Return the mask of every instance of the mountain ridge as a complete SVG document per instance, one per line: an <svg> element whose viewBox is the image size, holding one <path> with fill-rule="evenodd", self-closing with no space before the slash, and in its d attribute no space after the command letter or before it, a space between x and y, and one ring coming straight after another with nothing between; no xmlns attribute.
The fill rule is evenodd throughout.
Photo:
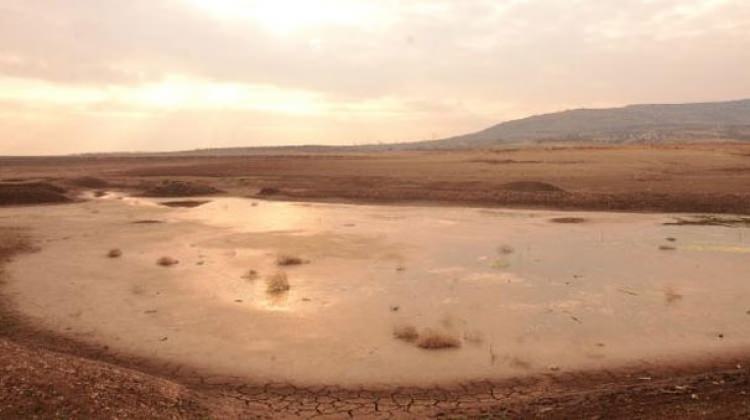
<svg viewBox="0 0 750 420"><path fill-rule="evenodd" d="M506 121L476 132L442 139L419 142L424 145L443 147L473 147L520 143L558 141L565 142L588 141L608 144L671 140L722 139L750 140L750 98L730 101L677 104L637 104L614 108L582 108L537 115L515 120Z"/></svg>

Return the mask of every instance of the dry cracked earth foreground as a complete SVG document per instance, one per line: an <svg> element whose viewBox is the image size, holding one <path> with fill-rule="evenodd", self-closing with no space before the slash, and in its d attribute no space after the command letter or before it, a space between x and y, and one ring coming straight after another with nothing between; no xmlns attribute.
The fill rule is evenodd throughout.
<svg viewBox="0 0 750 420"><path fill-rule="evenodd" d="M609 417L638 417L723 415L729 417L746 416L748 382L743 357L724 354L699 365L670 369L658 364L634 363L635 368L600 369L597 373L574 373L582 370L573 368L560 372L529 372L518 376L525 378L490 382L452 381L463 385L440 387L324 387L296 386L274 383L259 386L249 385L246 379L202 374L174 362L159 366L151 361L120 356L117 348L105 350L93 343L83 344L69 337L61 341L68 344L46 346L126 366L140 367L145 371L175 379L188 387L166 384L167 397L161 406L166 417L204 417L208 412L216 416L330 416L336 418L348 416L472 416L486 414L515 417L545 416L552 417L583 417L603 414ZM3 385L13 400L14 384L28 397L23 381L13 382L14 378L33 377L28 373L40 369L57 369L61 375L76 378L79 385L98 384L88 395L106 395L109 391L121 395L139 395L132 400L124 399L121 415L127 416L129 406L145 408L142 412L131 411L130 415L144 417L155 404L145 396L162 394L164 388L119 388L121 380L115 380L113 384L85 379L86 370L108 371L104 376L135 375L140 384L159 380L139 372L127 371L99 362L73 360L80 366L72 369L66 355L51 354L34 347L35 339L46 334L35 334L21 338L16 341L28 344L29 348L5 346L4 357L12 360L6 364ZM50 403L44 400L59 389L38 388L42 380L37 377L35 391L42 407ZM66 411L63 395L59 414L85 416L85 411ZM743 248L735 245L718 249L736 251ZM0 415L12 417L14 412L0 411ZM34 411L19 411L24 417ZM97 406L86 404L82 410Z"/></svg>
<svg viewBox="0 0 750 420"><path fill-rule="evenodd" d="M716 364L634 370L620 370L546 375L495 382L481 382L434 388L397 388L386 390L349 389L337 387L297 387L285 384L252 385L231 378L170 375L152 364L113 357L103 350L83 349L69 343L56 343L62 354L38 348L40 334L36 334L34 345L22 338L19 344L0 338L0 361L4 366L0 386L0 418L351 418L650 418L746 418L750 413L750 374L736 359ZM86 353L87 357L72 356L68 353Z"/></svg>

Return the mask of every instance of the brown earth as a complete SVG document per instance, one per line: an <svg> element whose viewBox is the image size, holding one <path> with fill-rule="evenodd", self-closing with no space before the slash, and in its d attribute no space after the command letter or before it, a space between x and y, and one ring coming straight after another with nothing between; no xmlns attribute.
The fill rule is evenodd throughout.
<svg viewBox="0 0 750 420"><path fill-rule="evenodd" d="M741 354L722 360L707 360L679 366L639 366L598 372L559 372L498 382L465 383L439 388L349 389L327 386L301 388L283 384L261 384L246 380L206 376L163 361L137 359L73 341L36 328L32 322L18 315L0 296L0 418L87 418L326 417L472 418L477 417L532 418L747 418L750 414L750 354ZM219 188L233 195L255 195L263 188L276 188L281 198L397 202L469 203L490 206L518 205L588 209L702 211L750 213L750 153L750 146L729 144L705 146L633 147L382 154L378 155L299 155L234 158L49 158L0 160L0 178L67 181L89 175L126 189L140 192L166 180L178 179ZM0 228L0 289L2 285L2 263L21 252L34 251L25 232ZM564 191L505 191L502 186L516 182L546 183Z"/></svg>
<svg viewBox="0 0 750 420"><path fill-rule="evenodd" d="M335 200L359 202L426 203L598 210L687 212L750 213L750 144L727 143L653 146L646 145L609 147L556 147L475 151L400 152L361 154L307 154L259 155L240 157L95 157L0 158L0 178L70 180L83 177L95 177L121 189L149 195L182 196L206 195L222 190L231 195L271 197L275 199L314 200Z"/></svg>
<svg viewBox="0 0 750 420"><path fill-rule="evenodd" d="M42 182L29 182L27 183L0 183L0 205L16 205L41 204L64 203L73 201L66 195L66 190L53 184Z"/></svg>
<svg viewBox="0 0 750 420"><path fill-rule="evenodd" d="M221 193L222 191L216 188L206 185L194 182L177 181L165 180L160 184L148 187L142 194L143 196L152 197L186 197L211 195Z"/></svg>

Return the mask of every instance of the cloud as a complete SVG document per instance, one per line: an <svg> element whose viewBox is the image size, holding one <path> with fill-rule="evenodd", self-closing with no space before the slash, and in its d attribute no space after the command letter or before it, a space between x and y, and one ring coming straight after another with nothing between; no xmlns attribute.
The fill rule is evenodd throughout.
<svg viewBox="0 0 750 420"><path fill-rule="evenodd" d="M162 127L177 120L164 118L164 112L182 116L192 112L248 112L259 117L247 119L263 133L263 117L298 122L302 114L322 119L302 136L297 128L274 129L245 140L232 135L237 144L297 141L299 137L322 143L348 142L352 131L330 128L344 120L347 127L379 126L372 136L395 141L430 137L435 130L447 136L484 127L506 119L569 107L647 102L709 100L750 96L750 81L746 70L750 64L750 5L744 0L421 0L410 1L316 0L68 0L60 3L43 0L4 0L0 6L0 77L16 86L5 85L4 104L20 119L18 108L26 109L28 121L63 105L99 122L93 125L112 135L103 122L108 111L129 112ZM189 147L202 141L198 135L187 134L168 148ZM240 119L226 118L224 132L245 132ZM0 135L20 135L6 126L0 128ZM122 147L108 142L100 135L101 148ZM30 102L37 102L37 111L29 111ZM404 120L422 126L406 128ZM452 112L452 126L443 123ZM131 141L143 141L134 131Z"/></svg>

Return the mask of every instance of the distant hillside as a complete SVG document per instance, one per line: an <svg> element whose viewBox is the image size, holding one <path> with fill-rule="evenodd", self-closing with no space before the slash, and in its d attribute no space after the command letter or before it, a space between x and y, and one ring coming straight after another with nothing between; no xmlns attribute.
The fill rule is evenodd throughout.
<svg viewBox="0 0 750 420"><path fill-rule="evenodd" d="M541 115L505 122L475 133L438 140L350 146L303 145L220 148L173 152L103 154L129 156L154 155L181 156L232 156L270 154L372 152L387 151L481 148L508 145L518 145L551 142L573 143L578 142L610 144L703 140L750 140L750 99L724 102L662 105L633 105L619 108L601 109L579 109Z"/></svg>
<svg viewBox="0 0 750 420"><path fill-rule="evenodd" d="M620 108L600 109L580 109L535 116L502 123L475 133L439 140L419 142L413 145L428 148L467 148L484 147L512 143L556 141L619 143L647 142L669 140L723 139L750 140L750 99L736 101L708 103L661 105L633 105Z"/></svg>

